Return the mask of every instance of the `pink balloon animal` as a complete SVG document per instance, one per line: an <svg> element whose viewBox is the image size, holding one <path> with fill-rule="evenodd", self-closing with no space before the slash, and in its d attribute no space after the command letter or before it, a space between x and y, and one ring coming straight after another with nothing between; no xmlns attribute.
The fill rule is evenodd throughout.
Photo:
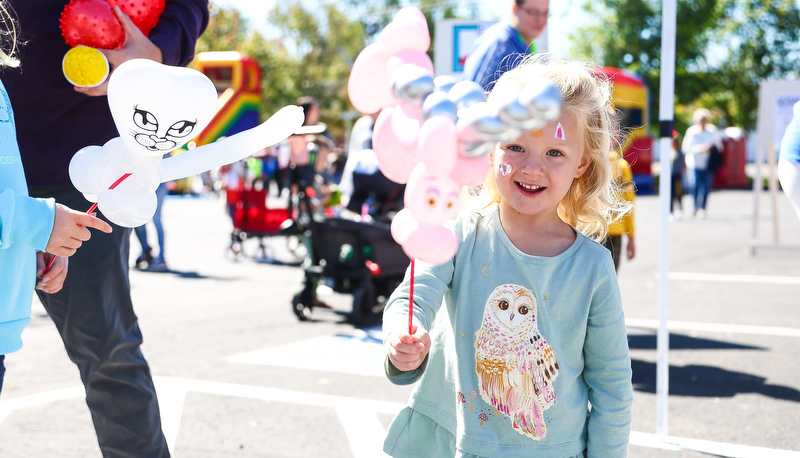
<svg viewBox="0 0 800 458"><path fill-rule="evenodd" d="M482 183L489 171L488 153L498 141L510 141L519 136L523 130L536 130L559 115L561 103L560 94L548 81L529 84L519 97L504 101L498 106L487 103L482 88L475 83L444 77L434 79L432 62L426 53L431 43L425 17L417 8L407 7L400 10L382 32L378 41L366 47L355 60L348 83L349 98L354 107L365 114L380 112L373 130L373 146L381 172L388 178L399 183L406 183L405 208L396 215L391 226L393 236L411 258L437 264L446 263L455 253L458 244L453 233L443 226L446 220L454 218L459 206L459 189L461 185L472 186Z"/></svg>

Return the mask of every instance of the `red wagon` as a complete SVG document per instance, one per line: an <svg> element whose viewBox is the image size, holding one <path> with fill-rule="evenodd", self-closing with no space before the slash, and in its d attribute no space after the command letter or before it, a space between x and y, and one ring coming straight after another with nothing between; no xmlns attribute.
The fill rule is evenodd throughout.
<svg viewBox="0 0 800 458"><path fill-rule="evenodd" d="M232 219L234 228L231 238L230 252L237 258L244 255L244 242L248 239L256 238L259 242L258 260L270 261L275 258L269 253L265 238L283 235L281 228L285 221L292 219L286 207L278 207L270 208L267 204L267 189L245 189L227 190L227 203Z"/></svg>

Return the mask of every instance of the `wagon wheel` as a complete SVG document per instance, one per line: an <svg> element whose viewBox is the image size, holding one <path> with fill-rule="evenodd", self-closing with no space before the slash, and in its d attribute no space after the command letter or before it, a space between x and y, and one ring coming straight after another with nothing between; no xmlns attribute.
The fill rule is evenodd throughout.
<svg viewBox="0 0 800 458"><path fill-rule="evenodd" d="M292 309L293 311L300 321L307 321L311 318L313 299L313 294L306 286L304 289L294 295L292 301Z"/></svg>

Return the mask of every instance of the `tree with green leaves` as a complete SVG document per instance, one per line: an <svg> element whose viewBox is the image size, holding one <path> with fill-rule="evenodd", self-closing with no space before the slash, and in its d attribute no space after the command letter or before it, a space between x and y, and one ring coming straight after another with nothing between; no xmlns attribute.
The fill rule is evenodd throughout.
<svg viewBox="0 0 800 458"><path fill-rule="evenodd" d="M295 102L299 93L296 89L296 83L293 75L296 73L297 59L289 54L281 39L267 40L257 31L251 30L247 19L242 17L240 12L233 8L221 8L213 4L210 5L211 15L209 26L196 44L196 53L211 51L238 51L251 57L259 63L262 70L262 118L266 119L282 107Z"/></svg>
<svg viewBox="0 0 800 458"><path fill-rule="evenodd" d="M343 113L351 110L347 94L347 83L351 66L358 54L365 46L364 31L360 23L352 20L333 3L327 2L323 4L321 11L313 11L307 8L298 0L290 3L276 5L270 13L270 21L284 33L284 39L292 42L296 49L296 62L292 76L296 95L311 96L319 100L322 116L322 121L327 123L332 134L341 139L344 135Z"/></svg>
<svg viewBox="0 0 800 458"><path fill-rule="evenodd" d="M684 130L690 123L691 113L700 105L711 109L720 124L735 125L751 130L756 124L759 82L763 80L796 77L800 64L800 10L795 0L678 0L677 19L675 115L677 129ZM596 21L571 33L572 53L575 57L590 58L602 64L635 71L644 77L653 92L653 113L658 114L661 41L661 2L656 0L607 0L603 2L585 1L582 8Z"/></svg>

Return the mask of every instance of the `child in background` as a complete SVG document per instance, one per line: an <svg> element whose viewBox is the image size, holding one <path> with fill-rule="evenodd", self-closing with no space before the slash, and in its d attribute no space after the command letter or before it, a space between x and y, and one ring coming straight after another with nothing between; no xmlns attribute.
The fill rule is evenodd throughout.
<svg viewBox="0 0 800 458"><path fill-rule="evenodd" d="M673 131L673 135L671 147L671 183L670 218L676 220L681 220L683 216L682 202L683 194L683 184L686 165L684 155L681 149L681 140L677 132Z"/></svg>
<svg viewBox="0 0 800 458"><path fill-rule="evenodd" d="M0 212L0 276L2 283L0 298L0 392L5 371L4 360L6 354L20 349L22 345L21 333L30 320L30 316L34 287L46 293L52 294L60 290L67 275L67 257L73 255L83 242L91 237L88 227L111 233L111 227L105 222L85 213L77 212L50 199L37 199L29 197L17 142L13 114L5 88L0 82L0 146ZM0 25L2 29L3 49L12 49L7 53L0 50L0 66L18 67L19 61L12 57L15 39L13 21L9 15L4 2L0 1ZM55 260L48 271L47 266L55 255Z"/></svg>
<svg viewBox="0 0 800 458"><path fill-rule="evenodd" d="M609 223L608 234L602 243L612 254L612 259L618 272L621 261L621 257L624 235L627 239L626 248L626 258L631 261L635 256L635 222L634 218L635 186L630 165L621 155L619 150L615 149L610 152L609 157L616 189L619 194L618 198L623 199L631 204L631 209L618 220Z"/></svg>
<svg viewBox="0 0 800 458"><path fill-rule="evenodd" d="M550 61L536 54L498 80L490 101L520 94L527 83L539 77L549 78L560 90L564 102L561 116L538 132L524 132L515 142L499 143L490 155L492 167L482 190L493 202L479 211L462 213L452 225L460 245L453 259L439 267L419 262L414 280L414 324L409 335L408 314L410 284L408 276L389 299L384 315L387 377L395 384L417 383L409 403L392 422L383 449L393 457L541 457L626 456L630 428L632 398L631 367L622 304L610 252L597 242L606 236L607 221L625 213L630 205L616 199L610 162L610 83L594 77L582 62Z"/></svg>

